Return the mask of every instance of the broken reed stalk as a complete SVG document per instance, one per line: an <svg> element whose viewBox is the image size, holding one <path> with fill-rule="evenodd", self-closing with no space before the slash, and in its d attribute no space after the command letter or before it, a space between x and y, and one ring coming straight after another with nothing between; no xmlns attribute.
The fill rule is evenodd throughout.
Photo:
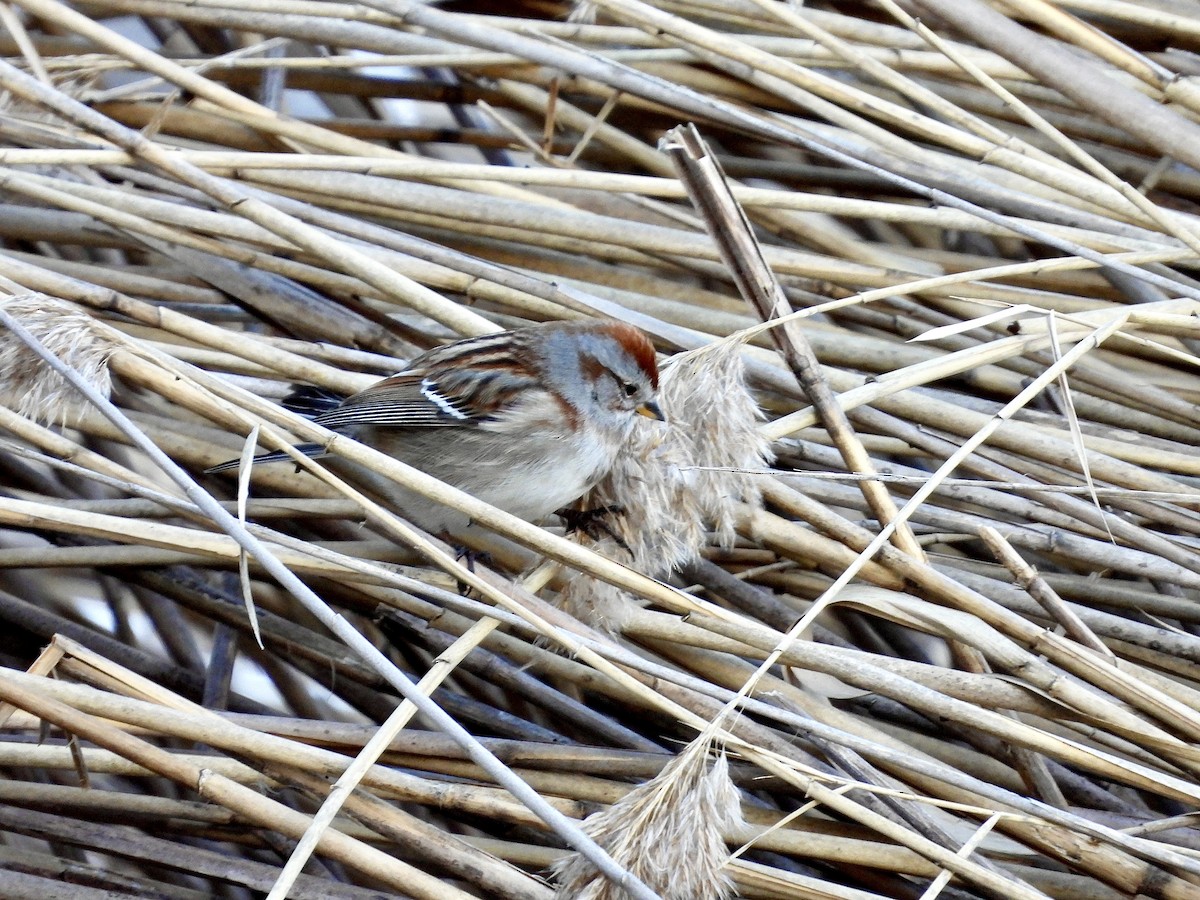
<svg viewBox="0 0 1200 900"><path fill-rule="evenodd" d="M670 155L702 216L709 234L717 245L738 289L765 322L780 318L792 310L765 259L744 212L731 195L727 183L698 132L693 128L676 130L668 135L664 149ZM795 325L784 324L770 330L771 336L851 470L864 474L873 474L874 469L849 420L820 371L820 365L810 344ZM896 520L897 510L885 487L867 479L860 484L865 497L881 524L888 525ZM908 527L901 522L896 529L896 543L899 548L920 558L924 555Z"/></svg>

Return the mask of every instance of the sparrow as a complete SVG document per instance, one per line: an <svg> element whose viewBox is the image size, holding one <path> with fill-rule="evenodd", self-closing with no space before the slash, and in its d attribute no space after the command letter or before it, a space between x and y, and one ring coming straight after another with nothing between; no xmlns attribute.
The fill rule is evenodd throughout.
<svg viewBox="0 0 1200 900"><path fill-rule="evenodd" d="M666 421L657 401L658 371L654 347L644 332L620 321L552 322L458 341L423 353L403 369L315 416L315 422L368 445L520 518L534 522L577 501L607 473L625 445L638 415ZM461 533L470 523L466 515L438 504L357 465L340 461L353 477L376 489L398 512L429 532L450 535ZM321 445L304 445L299 449L314 457L326 455ZM289 458L286 454L274 453L255 458L261 464ZM207 470L216 472L238 468L236 459Z"/></svg>

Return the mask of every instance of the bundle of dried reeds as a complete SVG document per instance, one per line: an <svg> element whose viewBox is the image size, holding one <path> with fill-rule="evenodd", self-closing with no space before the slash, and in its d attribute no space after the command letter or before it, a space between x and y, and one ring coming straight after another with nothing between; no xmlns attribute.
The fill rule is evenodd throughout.
<svg viewBox="0 0 1200 900"><path fill-rule="evenodd" d="M7 897L320 898L1040 898L1200 898L1200 462L1200 278L1200 3L1190 0L888 0L799 4L778 0L606 0L501 4L271 0L15 0L0 6L0 623L0 895ZM350 395L433 345L539 321L621 319L649 333L659 353L668 426L647 422L583 506L608 511L578 534L558 519L528 524L344 437L331 452L475 520L470 559L318 460L205 474L216 463L332 436L279 402L299 384Z"/></svg>

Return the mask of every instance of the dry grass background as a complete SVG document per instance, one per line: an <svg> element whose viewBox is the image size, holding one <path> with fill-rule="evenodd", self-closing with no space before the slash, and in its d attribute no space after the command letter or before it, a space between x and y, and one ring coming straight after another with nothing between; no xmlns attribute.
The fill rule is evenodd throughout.
<svg viewBox="0 0 1200 900"><path fill-rule="evenodd" d="M0 702L0 895L7 898L479 897L1034 898L1200 897L1200 484L1197 355L1200 326L1200 3L1189 0L886 0L797 4L765 0L478 4L277 0L13 0L0 5L0 324ZM250 481L202 474L245 448L328 437L277 404L296 382L350 393L442 340L546 319L618 316L649 331L669 367L671 434L645 434L604 494L630 508L612 524L628 548L519 522L343 440L336 452L465 509L493 532L475 569L317 465L258 467Z"/></svg>

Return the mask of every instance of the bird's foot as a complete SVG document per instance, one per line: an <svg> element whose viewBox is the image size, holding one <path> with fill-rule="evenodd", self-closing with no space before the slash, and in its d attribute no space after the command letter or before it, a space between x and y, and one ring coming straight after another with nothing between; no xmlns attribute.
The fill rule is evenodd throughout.
<svg viewBox="0 0 1200 900"><path fill-rule="evenodd" d="M487 565L492 564L492 557L490 553L483 551L476 551L460 545L455 545L455 560L464 562L465 567L470 574L475 574L476 563ZM458 592L464 596L470 595L471 587L460 579L457 583Z"/></svg>
<svg viewBox="0 0 1200 900"><path fill-rule="evenodd" d="M596 542L606 536L614 541L624 550L629 551L628 545L614 530L607 520L609 516L624 513L624 508L619 505L608 505L587 509L565 508L555 512L563 521L568 534L577 533L585 534Z"/></svg>

